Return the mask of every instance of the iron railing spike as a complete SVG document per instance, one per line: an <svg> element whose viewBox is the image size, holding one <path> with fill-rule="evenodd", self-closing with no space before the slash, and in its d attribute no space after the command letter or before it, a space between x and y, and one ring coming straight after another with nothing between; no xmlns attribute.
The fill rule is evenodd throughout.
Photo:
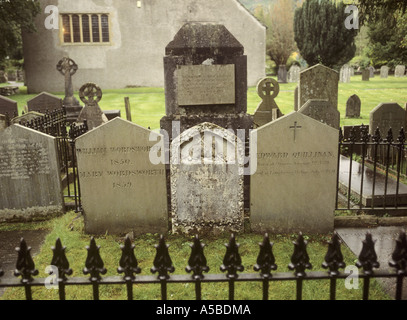
<svg viewBox="0 0 407 320"><path fill-rule="evenodd" d="M372 275L373 273L373 268L379 268L380 266L376 252L374 247L376 241L374 241L371 233L367 232L365 240L363 240L363 246L357 262L356 261L356 266L359 268L363 268L364 273L367 275Z"/></svg>
<svg viewBox="0 0 407 320"><path fill-rule="evenodd" d="M136 279L134 274L141 274L141 270L138 266L138 262L136 258L134 253L135 245L131 241L130 237L127 235L125 240L125 244L120 246L122 251L122 255L120 260L118 270L119 274L124 273L124 280L128 281Z"/></svg>
<svg viewBox="0 0 407 320"><path fill-rule="evenodd" d="M293 242L294 246L294 251L291 258L291 262L288 266L289 270L294 270L296 276L301 278L306 276L305 269L312 269L312 264L310 263L310 259L307 250L306 245L307 247L307 240L306 242L303 235L301 231L297 239L297 240Z"/></svg>
<svg viewBox="0 0 407 320"><path fill-rule="evenodd" d="M407 240L406 233L405 231L401 231L399 235L399 237L396 241L396 245L393 253L392 254L392 258L389 264L391 267L396 269L398 274L401 275L406 275L407 273Z"/></svg>
<svg viewBox="0 0 407 320"><path fill-rule="evenodd" d="M227 272L226 276L230 279L236 279L238 276L237 271L243 272L244 268L242 264L242 260L238 250L240 245L236 241L235 236L236 235L232 234L228 244L225 244L226 248L226 253L223 260L223 264L219 267L222 272Z"/></svg>
<svg viewBox="0 0 407 320"><path fill-rule="evenodd" d="M207 260L204 254L204 250L205 244L202 243L198 235L196 235L192 245L190 245L191 249L191 253L190 257L188 261L188 266L184 269L189 273L193 272L193 278L196 280L202 280L204 277L203 272L207 272L211 269L207 265Z"/></svg>
<svg viewBox="0 0 407 320"><path fill-rule="evenodd" d="M53 257L51 263L51 265L55 266L58 270L58 278L63 281L66 281L67 279L66 275L72 275L73 272L69 265L67 258L65 253L66 247L63 247L60 239L59 237L56 241L55 245L56 246L51 248L53 252Z"/></svg>
<svg viewBox="0 0 407 320"><path fill-rule="evenodd" d="M259 242L260 250L256 263L257 262L253 269L256 271L261 271L261 275L262 277L267 279L272 277L271 272L273 270L277 270L277 266L275 263L275 258L273 253L272 248L274 244L270 242L269 235L266 233L261 244Z"/></svg>
<svg viewBox="0 0 407 320"><path fill-rule="evenodd" d="M390 127L387 134L386 141L389 145L390 144L393 142L393 131L391 127Z"/></svg>
<svg viewBox="0 0 407 320"><path fill-rule="evenodd" d="M22 283L27 283L33 280L32 276L36 276L39 273L37 269L35 269L35 264L31 256L31 247L28 247L26 242L23 237L20 242L20 246L15 249L18 253L18 257L17 259L16 268L13 274L17 277L22 276Z"/></svg>
<svg viewBox="0 0 407 320"><path fill-rule="evenodd" d="M329 269L329 273L331 276L335 276L339 275L340 271L338 270L341 268L345 268L346 265L344 261L343 255L341 251L341 244L339 236L337 232L334 232L334 233L331 240L328 244L328 251L325 257L325 261L323 262L322 267L325 269Z"/></svg>
<svg viewBox="0 0 407 320"><path fill-rule="evenodd" d="M94 237L92 237L89 246L86 246L88 253L83 272L85 275L90 274L90 281L92 282L96 282L100 280L101 280L101 274L104 275L107 271L105 267L104 269L104 263L100 255L100 246L97 246Z"/></svg>
<svg viewBox="0 0 407 320"><path fill-rule="evenodd" d="M169 279L170 277L168 273L174 273L175 269L172 263L172 261L168 251L169 245L166 244L164 236L160 234L159 244L155 246L157 252L155 258L153 262L153 266L151 269L152 274L158 273L158 278L161 280Z"/></svg>

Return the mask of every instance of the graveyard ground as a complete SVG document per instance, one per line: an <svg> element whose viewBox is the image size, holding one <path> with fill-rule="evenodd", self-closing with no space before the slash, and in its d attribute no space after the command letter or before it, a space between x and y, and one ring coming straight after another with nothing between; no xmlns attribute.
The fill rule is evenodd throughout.
<svg viewBox="0 0 407 320"><path fill-rule="evenodd" d="M377 75L369 81L362 81L361 76L357 75L352 77L350 83L339 83L338 104L338 109L341 115L341 126L350 125L369 124L369 114L372 109L382 102L397 102L402 108L407 101L407 77L401 78L389 77L383 80ZM147 128L155 129L159 128L159 121L165 114L165 96L163 88L155 88L138 87L132 88L110 90L102 88L103 96L99 104L102 110L121 110L121 114L122 118L126 118L124 101L124 97L129 97L132 110L132 121ZM294 107L294 90L298 83L287 83L285 84L280 84L280 92L276 99L276 103L284 114L290 113ZM358 95L362 102L361 111L361 118L357 119L345 119L346 100L354 94ZM18 102L19 111L20 115L27 101L36 96L36 94L26 94L26 87L20 87L20 94L8 97ZM248 88L248 113L253 114L261 100L258 96L255 87ZM64 93L60 92L54 94L64 99ZM79 101L79 96L75 96Z"/></svg>
<svg viewBox="0 0 407 320"><path fill-rule="evenodd" d="M9 230L30 230L37 229L49 231L38 254L34 256L35 265L39 272L38 277L46 278L45 269L52 259L52 247L58 237L67 248L65 253L73 271L72 277L85 277L82 272L84 267L87 254L85 246L89 245L90 236L84 233L83 217L78 218L74 212L69 212L63 216L44 222L21 224L0 224L0 231ZM100 253L107 269L106 276L118 276L117 269L121 254L120 246L124 241L124 237L107 235L95 237L97 245L101 246ZM192 237L167 234L166 238L173 264L176 270L174 274L186 274L185 270L191 251ZM134 239L136 257L142 271L141 275L148 275L152 266L156 251L154 245L158 243L159 234L147 234ZM237 241L240 245L239 252L242 257L244 272L253 272L259 250L258 243L262 241L261 235L247 233L237 235ZM210 269L209 273L222 273L219 269L226 251L224 244L228 242L230 235L223 235L219 237L205 237L201 240L206 245L204 250ZM274 243L273 250L278 268L276 272L290 272L287 266L294 250L293 242L297 237L296 233L291 235L272 235L270 240ZM330 235L306 237L309 243L307 249L313 267L311 271L323 271L321 265L325 256ZM304 282L303 298L313 300L329 300L329 280L314 280ZM295 299L295 281L277 281L270 284L270 300L290 300ZM236 284L236 300L258 300L262 298L262 290L261 283L251 283L241 282ZM203 300L226 300L228 296L228 288L227 283L203 283ZM168 289L168 299L173 300L194 299L194 286L190 284L169 284ZM134 299L139 300L154 300L160 298L160 287L156 285L134 285ZM126 293L125 286L116 285L100 286L100 299L105 300L121 300L126 299ZM70 286L66 288L67 299L74 300L92 300L92 286ZM362 284L358 290L349 290L345 288L344 280L338 280L337 289L337 299L344 300L359 300L362 296ZM34 300L58 299L57 290L50 290L34 287L33 296ZM8 288L1 298L5 300L17 300L24 299L24 288ZM385 300L389 298L374 279L371 284L370 299L375 300ZM344 244L342 250L347 265L354 265L357 258Z"/></svg>

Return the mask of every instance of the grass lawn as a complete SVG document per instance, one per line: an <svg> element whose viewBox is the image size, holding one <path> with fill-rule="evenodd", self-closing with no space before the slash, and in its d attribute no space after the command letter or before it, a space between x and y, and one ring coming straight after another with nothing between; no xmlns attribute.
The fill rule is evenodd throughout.
<svg viewBox="0 0 407 320"><path fill-rule="evenodd" d="M76 219L76 213L70 212L63 216L52 220L48 222L24 224L18 224L14 228L21 229L26 227L31 229L36 226L50 231L39 254L33 258L39 273L37 277L44 278L48 276L45 272L45 268L50 264L52 257L51 247L55 245L55 240L59 237L66 248L66 255L74 272L72 277L89 277L82 274L85 263L87 252L85 246L89 245L90 236L84 233L83 218ZM97 245L101 246L100 254L108 271L105 276L118 276L117 269L121 255L120 245L124 242L123 237L107 235L95 238ZM192 241L191 237L167 234L166 238L173 264L176 269L174 274L186 274L185 270L191 252L190 245ZM158 243L159 235L155 234L148 234L134 239L135 253L142 271L141 275L149 275L156 252L154 245ZM210 273L221 274L220 268L226 251L224 244L228 242L230 235L223 235L218 237L207 237L202 240L206 245L204 250L210 269ZM244 272L253 272L259 250L258 243L262 241L261 235L247 233L237 235L237 241L240 245L239 252L242 257L242 263L245 268ZM275 235L270 239L274 243L273 250L278 268L277 272L291 272L287 267L294 249L292 241L296 240L297 235ZM321 265L327 251L328 236L314 236L309 239L307 250L313 267L312 271L323 271ZM304 281L303 299L329 300L329 280ZM295 281L277 281L270 284L270 299L281 300L290 300L295 299ZM238 282L236 286L236 299L253 300L262 300L262 287L261 283ZM202 283L203 300L228 300L228 283ZM168 284L168 300L185 300L194 299L194 284ZM153 300L160 299L160 286L154 285L134 285L134 296L136 300ZM106 300L119 300L126 299L125 285L100 286L100 298ZM68 286L66 289L67 299L83 300L92 299L92 286ZM338 280L337 287L337 299L344 300L357 300L362 298L362 281L358 290L349 290L345 288L344 280ZM41 287L34 287L33 292L33 300L58 299L57 290L51 290ZM385 300L389 298L382 290L375 280L371 282L370 300ZM23 288L9 288L1 298L5 300L19 300L25 297ZM356 258L347 247L343 245L342 250L347 265L354 265ZM0 228L10 230L13 226L2 224Z"/></svg>
<svg viewBox="0 0 407 320"><path fill-rule="evenodd" d="M378 75L366 82L361 80L361 76L357 75L351 78L351 83L339 83L338 106L341 116L341 126L348 125L369 124L369 114L372 109L382 102L395 102L404 107L407 102L407 77L403 78L396 78L391 76L386 79L381 79ZM102 110L112 110L117 109L121 110L122 118L126 118L124 103L124 98L129 96L132 109L132 121L144 127L154 129L158 129L160 120L165 114L165 96L163 88L152 88L140 87L138 88L115 89L113 90L103 89L103 98L99 104ZM276 99L277 104L284 114L290 113L294 107L294 90L297 85L296 83L288 83L286 84L280 84L280 93ZM345 119L346 101L352 94L357 94L361 100L362 103L360 119ZM255 86L248 89L248 113L253 114L261 100L257 95ZM8 97L18 102L19 110L20 114L27 101L35 96L35 94L26 95L26 87L20 88L20 94ZM64 94L61 91L54 94L63 98ZM76 98L79 100L77 93Z"/></svg>

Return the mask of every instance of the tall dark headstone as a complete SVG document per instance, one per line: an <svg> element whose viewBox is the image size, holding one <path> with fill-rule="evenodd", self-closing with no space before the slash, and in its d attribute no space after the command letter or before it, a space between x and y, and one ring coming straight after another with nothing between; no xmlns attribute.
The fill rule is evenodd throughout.
<svg viewBox="0 0 407 320"><path fill-rule="evenodd" d="M0 114L6 115L5 114L7 113L10 119L16 116L18 116L18 109L17 102L8 98L4 97L5 96L0 96Z"/></svg>

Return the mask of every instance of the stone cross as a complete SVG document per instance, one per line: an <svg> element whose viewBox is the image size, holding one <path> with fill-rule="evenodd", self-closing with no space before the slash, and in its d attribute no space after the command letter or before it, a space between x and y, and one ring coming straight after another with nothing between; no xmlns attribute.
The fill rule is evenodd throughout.
<svg viewBox="0 0 407 320"><path fill-rule="evenodd" d="M78 116L77 122L84 122L86 119L90 130L101 125L109 121L106 116L101 109L98 104L102 97L102 92L100 88L96 84L92 83L86 83L80 88L79 95L81 101L85 103L85 106Z"/></svg>

